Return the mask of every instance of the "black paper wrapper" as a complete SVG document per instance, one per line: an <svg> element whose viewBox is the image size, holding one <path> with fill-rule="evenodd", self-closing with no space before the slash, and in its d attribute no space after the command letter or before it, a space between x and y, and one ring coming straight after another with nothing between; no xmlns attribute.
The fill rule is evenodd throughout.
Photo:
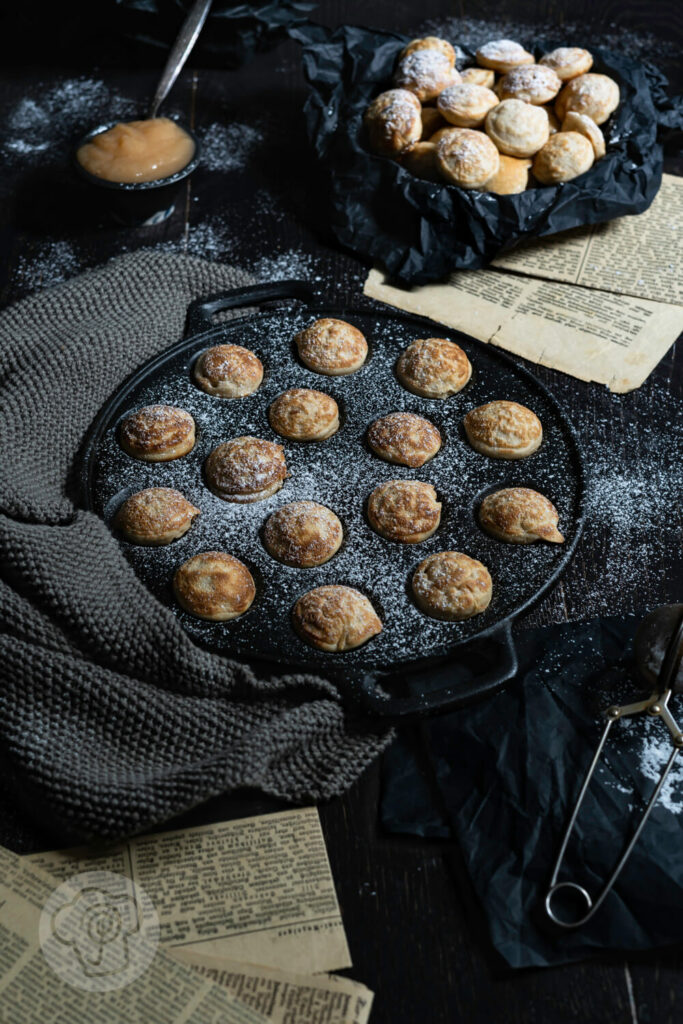
<svg viewBox="0 0 683 1024"><path fill-rule="evenodd" d="M364 259L382 266L392 278L405 285L420 285L439 279L455 269L477 269L520 241L642 212L650 205L662 181L662 146L657 140L659 111L656 103L662 104L663 130L671 134L683 121L680 104L666 97L666 80L655 70L623 54L594 48L594 71L606 73L618 82L621 92L621 105L604 126L608 153L583 175L562 185L532 188L518 195L494 195L418 179L394 161L373 154L365 148L361 117L372 98L391 87L397 57L407 38L347 25L332 32L309 24L289 33L303 43L303 65L311 89L305 107L307 132L329 191L330 227L338 241ZM523 44L538 57L560 43ZM474 53L459 45L467 57L458 66L474 63Z"/></svg>
<svg viewBox="0 0 683 1024"><path fill-rule="evenodd" d="M256 53L270 49L286 37L290 29L305 22L318 3L304 0L275 0L260 2L235 4L215 0L193 53L193 60L225 68L237 68L251 61ZM121 27L124 35L144 50L167 51L173 43L193 0L116 0L123 19Z"/></svg>
<svg viewBox="0 0 683 1024"><path fill-rule="evenodd" d="M583 624L569 624L530 631L519 636L520 675L514 684L478 705L426 721L418 728L405 730L385 756L381 819L386 830L432 837L455 837L494 946L511 967L543 966L578 960L600 951L636 951L680 942L683 938L683 763L674 769L631 856L613 890L592 920L574 932L555 929L546 918L542 904L567 821L604 725L601 712L611 704L635 701L650 692L633 670L631 642L640 618L610 618ZM559 880L574 880L596 896L612 870L672 749L668 732L660 720L642 714L615 724L580 813ZM675 698L670 706L674 717L683 718L683 702ZM424 689L425 678L413 684Z"/></svg>

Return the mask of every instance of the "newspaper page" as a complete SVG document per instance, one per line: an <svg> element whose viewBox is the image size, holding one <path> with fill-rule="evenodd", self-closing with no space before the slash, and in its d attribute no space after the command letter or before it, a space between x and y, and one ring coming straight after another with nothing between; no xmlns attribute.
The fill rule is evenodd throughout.
<svg viewBox="0 0 683 1024"><path fill-rule="evenodd" d="M103 852L81 849L34 854L22 858L61 879L81 871L101 868L128 876L145 889L159 913L161 943L171 949L189 948L207 956L220 957L306 974L350 967L351 961L317 809L305 808L194 828L136 837Z"/></svg>
<svg viewBox="0 0 683 1024"><path fill-rule="evenodd" d="M309 976L273 970L204 956L187 948L171 951L174 957L192 966L202 974L225 987L242 1002L265 1015L274 1024L367 1024L372 1006L373 994L366 986L345 977L324 974Z"/></svg>
<svg viewBox="0 0 683 1024"><path fill-rule="evenodd" d="M390 284L381 270L371 270L364 287L365 295L405 311L421 315L534 362L561 371L582 380L605 384L612 392L625 393L641 385L683 330L683 306L614 294L585 287L527 277L492 269L454 272L446 282L407 289Z"/></svg>
<svg viewBox="0 0 683 1024"><path fill-rule="evenodd" d="M664 174L659 191L649 209L640 215L619 218L602 224L576 228L560 234L526 243L495 259L491 265L502 269L615 293L683 306L683 177Z"/></svg>
<svg viewBox="0 0 683 1024"><path fill-rule="evenodd" d="M119 1024L124 1020L129 1024L267 1024L268 1018L234 996L232 992L173 959L156 946L143 970L136 974L134 958L124 962L118 977L108 977L109 990L97 989L97 971L87 974L81 971L82 963L75 957L71 964L66 954L55 970L50 964L41 941L46 918L44 911L60 882L11 852L0 848L0 1023L5 1024L36 1024L40 1022L57 1021L61 1024ZM88 936L85 926L83 931L74 933L76 938ZM117 945L118 935L109 945Z"/></svg>

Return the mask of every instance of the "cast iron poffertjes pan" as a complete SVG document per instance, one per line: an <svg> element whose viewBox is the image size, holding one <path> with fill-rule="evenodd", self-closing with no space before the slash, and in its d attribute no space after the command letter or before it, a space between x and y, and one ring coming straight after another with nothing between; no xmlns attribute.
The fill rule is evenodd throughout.
<svg viewBox="0 0 683 1024"><path fill-rule="evenodd" d="M583 462L573 427L547 388L499 349L413 316L375 310L319 308L309 285L295 280L239 289L192 304L188 313L188 336L148 362L130 377L99 413L84 445L81 478L85 506L110 522L124 498L148 486L176 487L202 511L186 535L166 547L140 547L120 539L126 557L154 595L177 614L190 637L208 649L231 657L324 675L336 681L342 695L367 712L390 717L455 707L488 693L515 676L517 665L511 629L513 622L556 583L574 553L582 527L585 486ZM316 586L335 583L353 586L369 596L383 623L383 631L362 647L331 655L308 646L291 628L291 611L298 597ZM256 599L244 617L215 624L194 618L175 604L171 584L176 569L191 556L205 550L225 550L249 566L257 587ZM441 550L459 550L484 562L494 580L492 601L484 613L462 622L440 622L422 613L411 598L410 577L425 556ZM281 490L268 500L245 505L225 502L208 490L202 473L206 457L219 442L245 433L282 442L290 474ZM328 563L313 569L293 569L272 559L261 542L264 522L275 509L300 498L318 501L336 511L345 530L342 548ZM441 526L421 545L404 545L386 540L373 531L366 518L366 499L379 482L399 478L431 481L443 505ZM514 485L534 487L558 507L565 544L513 545L494 540L478 526L476 511L485 494ZM515 400L533 409L543 422L544 440L536 454L520 461L493 460L474 451L465 440L461 419L468 410L493 399ZM456 341L466 350L473 367L472 379L461 392L444 401L421 398L402 388L395 374L396 358L412 339L437 335ZM178 405L191 413L197 424L197 439L193 452L169 463L149 463L131 458L120 447L117 430L125 414L154 403ZM357 373L339 378L317 375L299 361L293 339L297 332L321 316L348 320L362 331L370 344L367 361ZM385 462L372 453L365 440L367 428L376 417L398 410L414 411L436 423L444 442L436 457L417 470ZM331 394L339 404L341 425L337 434L322 442L288 442L271 430L266 410L278 394L292 387L314 388ZM263 384L252 396L233 400L207 395L192 382L195 358L208 347L223 343L239 344L257 353L265 368ZM434 671L446 685L404 697L390 694L392 677L431 677ZM222 310L271 303L277 299L300 300L216 324L212 318ZM474 671L454 682L449 673L475 650Z"/></svg>

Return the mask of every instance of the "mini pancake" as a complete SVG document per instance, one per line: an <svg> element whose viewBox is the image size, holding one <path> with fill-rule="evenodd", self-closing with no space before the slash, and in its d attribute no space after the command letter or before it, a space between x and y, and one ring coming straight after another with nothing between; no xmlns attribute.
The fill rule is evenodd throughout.
<svg viewBox="0 0 683 1024"><path fill-rule="evenodd" d="M295 341L300 360L309 368L319 374L335 376L346 375L356 372L364 363L368 353L368 345L362 332L347 322L331 318L324 318L316 321L296 335Z"/></svg>
<svg viewBox="0 0 683 1024"><path fill-rule="evenodd" d="M206 480L212 492L225 501L247 503L263 500L280 490L287 475L287 470L283 447L277 443L250 436L241 436L218 445L209 455L205 464Z"/></svg>
<svg viewBox="0 0 683 1024"><path fill-rule="evenodd" d="M126 540L137 545L160 546L168 544L184 535L190 528L194 518L200 514L200 510L193 505L178 491L171 488L160 487L145 489L134 494L123 502L114 519L114 526L122 532Z"/></svg>
<svg viewBox="0 0 683 1024"><path fill-rule="evenodd" d="M191 451L195 443L195 425L193 417L186 411L178 407L163 405L150 405L128 415L121 424L119 435L122 448L132 457L149 462L159 462L170 461L181 457Z"/></svg>
<svg viewBox="0 0 683 1024"><path fill-rule="evenodd" d="M389 540L410 544L420 543L432 535L440 524L442 506L438 500L433 485L419 480L391 480L377 486L370 496L368 503L368 517L370 524L377 533Z"/></svg>
<svg viewBox="0 0 683 1024"><path fill-rule="evenodd" d="M526 407L518 403L505 400L496 400L473 409L463 419L464 428L469 442L475 450L492 458L511 459L524 458L532 454L540 447L543 437L542 424L536 415Z"/></svg>
<svg viewBox="0 0 683 1024"><path fill-rule="evenodd" d="M368 443L374 453L386 461L414 468L418 468L434 457L441 448L441 436L439 430L429 420L409 412L396 412L377 419L370 425L367 435Z"/></svg>
<svg viewBox="0 0 683 1024"><path fill-rule="evenodd" d="M480 506L478 516L481 526L495 538L509 543L528 544L538 540L543 540L553 543L564 543L564 538L557 528L559 516L556 508L546 497L537 491L526 487L512 487L497 491L485 497Z"/></svg>
<svg viewBox="0 0 683 1024"><path fill-rule="evenodd" d="M421 610L431 617L446 621L461 621L483 612L490 603L492 592L492 581L488 569L479 561L457 551L445 551L430 555L420 563L412 577L412 588L415 599Z"/></svg>
<svg viewBox="0 0 683 1024"><path fill-rule="evenodd" d="M443 338L415 339L399 357L396 369L398 378L402 385L412 392L423 397L435 399L445 399L461 391L471 378L472 366L467 356L460 346Z"/></svg>
<svg viewBox="0 0 683 1024"><path fill-rule="evenodd" d="M228 344L215 346L202 353L196 361L193 372L194 379L200 388L207 393L226 398L236 398L248 396L257 390L263 379L263 365L255 354L242 346Z"/></svg>
<svg viewBox="0 0 683 1024"><path fill-rule="evenodd" d="M173 588L176 599L182 608L196 617L211 621L226 621L234 619L245 613L252 604L256 594L256 590L253 578L247 567L235 557L225 552L209 551L196 555L181 566L174 575Z"/></svg>
<svg viewBox="0 0 683 1024"><path fill-rule="evenodd" d="M339 429L339 410L336 400L324 393L313 389L293 388L278 396L269 408L269 418L272 428L280 435L290 440L301 441L318 441L327 439Z"/></svg>
<svg viewBox="0 0 683 1024"><path fill-rule="evenodd" d="M269 517L264 528L264 545L272 557L292 567L309 568L321 565L330 560L339 549L343 539L343 530L340 520L332 510L317 502L304 500L291 503L280 508Z"/></svg>
<svg viewBox="0 0 683 1024"><path fill-rule="evenodd" d="M548 141L536 155L533 162L533 173L535 178L544 185L559 184L573 179L589 170L594 163L595 151L589 139L583 134L573 131L561 131L551 136Z"/></svg>
<svg viewBox="0 0 683 1024"><path fill-rule="evenodd" d="M348 651L365 643L382 630L382 623L367 597L354 588L340 585L329 585L316 588L301 596L295 604L292 615L293 628L304 641L321 650L332 653Z"/></svg>
<svg viewBox="0 0 683 1024"><path fill-rule="evenodd" d="M422 132L421 105L417 97L410 91L403 89L392 89L381 94L370 103L365 112L363 122L370 149L380 155L394 157L410 145L420 139Z"/></svg>

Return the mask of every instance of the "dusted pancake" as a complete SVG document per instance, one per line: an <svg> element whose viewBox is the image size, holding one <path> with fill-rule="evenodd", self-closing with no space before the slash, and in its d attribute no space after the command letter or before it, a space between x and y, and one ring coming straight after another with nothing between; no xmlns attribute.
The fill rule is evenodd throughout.
<svg viewBox="0 0 683 1024"><path fill-rule="evenodd" d="M396 412L380 418L370 426L367 436L369 445L376 454L387 461L417 469L435 456L441 447L441 436L437 428L428 420L412 413L404 412Z"/></svg>
<svg viewBox="0 0 683 1024"><path fill-rule="evenodd" d="M269 553L278 560L293 567L309 568L324 564L338 551L343 539L342 525L335 513L327 507L316 502L306 500L293 502L280 508L269 517L264 527L264 544Z"/></svg>
<svg viewBox="0 0 683 1024"><path fill-rule="evenodd" d="M392 480L381 484L371 493L368 503L368 519L374 530L386 539L403 543L415 544L424 541L434 533L439 526L442 507L431 484L415 480Z"/></svg>
<svg viewBox="0 0 683 1024"><path fill-rule="evenodd" d="M120 427L120 440L122 448L131 456L149 462L171 461L188 453L195 445L195 425L193 417L186 411L177 407L162 405L152 405L143 408L125 418Z"/></svg>
<svg viewBox="0 0 683 1024"><path fill-rule="evenodd" d="M212 621L227 621L244 614L252 604L256 593L253 577L246 566L232 555L217 550L199 554L185 562L176 572L173 582L174 594L180 606L196 617Z"/></svg>
<svg viewBox="0 0 683 1024"><path fill-rule="evenodd" d="M295 341L300 359L310 369L320 374L334 376L351 374L359 369L365 361L368 351L368 346L362 332L347 322L331 318L325 318L316 321L296 335Z"/></svg>
<svg viewBox="0 0 683 1024"><path fill-rule="evenodd" d="M190 503L179 491L170 488L158 487L143 490L132 495L121 505L114 519L114 526L121 531L129 542L140 545L159 546L167 544L184 535L189 529L194 518L200 514L200 510Z"/></svg>
<svg viewBox="0 0 683 1024"><path fill-rule="evenodd" d="M397 88L412 92L420 102L425 103L432 101L446 88L460 81L460 76L449 57L440 51L432 48L415 50L401 59L394 77L394 83Z"/></svg>
<svg viewBox="0 0 683 1024"><path fill-rule="evenodd" d="M341 652L354 649L382 631L382 624L368 598L354 588L338 585L329 585L317 588L300 597L294 607L292 619L295 630L302 639L319 649L329 652Z"/></svg>
<svg viewBox="0 0 683 1024"><path fill-rule="evenodd" d="M445 399L458 392L467 384L471 377L472 367L464 351L455 343L442 338L416 339L412 342L399 358L396 369L398 378L402 385L415 394L428 398Z"/></svg>
<svg viewBox="0 0 683 1024"><path fill-rule="evenodd" d="M405 89L392 89L381 94L370 103L365 112L363 122L369 145L373 152L384 156L395 157L407 147L420 139L422 132L421 105L419 99L411 92Z"/></svg>
<svg viewBox="0 0 683 1024"><path fill-rule="evenodd" d="M559 516L556 508L544 495L532 489L523 487L514 487L500 490L487 496L483 501L479 510L479 520L483 528L496 538L510 543L527 544L540 539L555 543L563 543L564 538L557 528Z"/></svg>
<svg viewBox="0 0 683 1024"><path fill-rule="evenodd" d="M336 401L327 394L311 389L295 388L287 391L276 398L269 410L269 418L272 428L280 435L291 440L302 441L324 440L333 435L339 428L339 411Z"/></svg>
<svg viewBox="0 0 683 1024"><path fill-rule="evenodd" d="M277 443L249 436L242 436L223 443L213 450L206 461L205 470L208 485L217 496L227 501L245 503L263 500L280 489L287 474L284 449Z"/></svg>
<svg viewBox="0 0 683 1024"><path fill-rule="evenodd" d="M196 361L193 373L196 383L207 393L228 398L244 397L256 391L262 382L264 372L262 363L254 353L241 346L228 344L215 346L202 353Z"/></svg>
<svg viewBox="0 0 683 1024"><path fill-rule="evenodd" d="M485 404L469 412L464 418L463 423L468 440L474 449L492 458L517 459L529 456L539 448L543 438L543 432L541 422L533 412L521 404L512 401L496 400Z"/></svg>
<svg viewBox="0 0 683 1024"><path fill-rule="evenodd" d="M418 606L429 616L446 621L461 621L483 612L490 603L492 591L492 581L487 568L479 561L459 552L447 551L430 555L417 567L412 579L412 588Z"/></svg>

